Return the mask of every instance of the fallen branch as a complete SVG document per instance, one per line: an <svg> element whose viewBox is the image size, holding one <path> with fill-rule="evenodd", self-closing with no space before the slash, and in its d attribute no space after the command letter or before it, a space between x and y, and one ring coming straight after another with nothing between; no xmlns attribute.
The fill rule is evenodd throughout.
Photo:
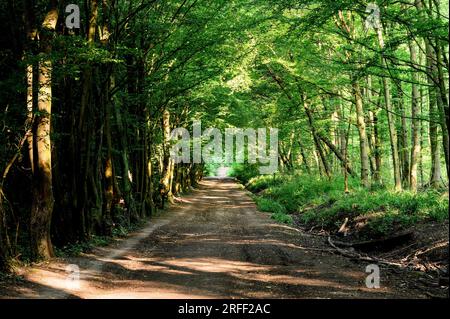
<svg viewBox="0 0 450 319"><path fill-rule="evenodd" d="M379 259L366 256L363 256L357 253L353 252L340 248L334 244L332 240L331 241L331 236L328 236L328 242L337 252L346 257L352 258L353 259L357 259L363 261L370 262L378 264L383 264L385 265L398 267L405 268L405 266L401 264L387 261Z"/></svg>
<svg viewBox="0 0 450 319"><path fill-rule="evenodd" d="M393 242L400 242L400 243L407 240L411 238L413 234L413 231L409 230L408 230L401 232L394 235L393 236L385 237L378 239L359 242L351 243L341 242L336 241L335 244L342 247L352 247L356 248L359 247L359 248L375 246L386 244L389 244ZM344 225L347 223L343 223L345 224L340 228L345 227Z"/></svg>
<svg viewBox="0 0 450 319"><path fill-rule="evenodd" d="M392 251L385 254L383 254L384 259L385 258L390 257L397 255L398 256L405 251L406 251L412 247L417 245L417 243L415 242L411 244Z"/></svg>

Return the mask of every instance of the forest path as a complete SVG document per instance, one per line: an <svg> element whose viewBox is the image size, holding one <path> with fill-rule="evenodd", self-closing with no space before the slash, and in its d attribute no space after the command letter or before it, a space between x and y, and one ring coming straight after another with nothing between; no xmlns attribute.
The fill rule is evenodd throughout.
<svg viewBox="0 0 450 319"><path fill-rule="evenodd" d="M401 272L381 271L381 289L367 289L365 283L367 263L356 263L332 252L323 237L315 236L273 221L268 214L258 211L253 201L237 183L229 179L206 179L200 183L200 187L184 197L168 211L150 221L147 227L129 237L105 248L98 248L93 252L79 257L57 260L30 268L23 272L24 282L6 288L6 297L45 298L381 298L424 297L420 292L405 286L406 279ZM65 269L70 263L80 268L80 287L72 286ZM5 287L0 287L0 297L5 295Z"/></svg>

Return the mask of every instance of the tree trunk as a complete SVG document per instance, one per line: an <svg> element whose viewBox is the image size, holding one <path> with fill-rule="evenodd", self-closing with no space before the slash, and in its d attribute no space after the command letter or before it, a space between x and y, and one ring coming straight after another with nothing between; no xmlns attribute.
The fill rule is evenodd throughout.
<svg viewBox="0 0 450 319"><path fill-rule="evenodd" d="M374 136L374 148L375 166L374 181L375 181L380 184L382 184L381 172L382 166L382 159L381 140L379 130L379 128L378 111L375 110L372 114L373 117L372 122L373 120Z"/></svg>
<svg viewBox="0 0 450 319"><path fill-rule="evenodd" d="M375 148L374 125L374 120L372 102L373 104L372 93L372 80L370 74L367 77L367 82L366 97L368 106L368 110L365 121L366 121L367 133L367 137L369 153L369 157L371 173L372 178L375 183L379 183L377 177L378 177L376 164L375 153Z"/></svg>
<svg viewBox="0 0 450 319"><path fill-rule="evenodd" d="M48 259L54 255L50 235L50 230L54 201L52 185L51 126L52 102L52 63L49 56L52 50L50 39L55 30L58 17L58 12L55 2L54 5L45 17L43 24L43 29L40 36L41 44L41 51L44 56L43 60L39 62L38 79L38 102L37 106L39 114L36 118L33 131L34 149L34 153L33 196L31 212L31 232L32 252L36 259Z"/></svg>
<svg viewBox="0 0 450 319"><path fill-rule="evenodd" d="M449 108L448 103L444 76L442 68L442 57L441 48L439 44L435 46L439 49L436 53L436 61L435 61L437 72L437 80L439 89L439 93L437 97L439 117L442 134L442 141L447 174L448 179L450 180L449 161L449 142L448 125L449 117L448 110Z"/></svg>
<svg viewBox="0 0 450 319"><path fill-rule="evenodd" d="M335 147L331 141L321 134L317 133L319 137L337 157L341 163L342 167L345 168L348 173L353 177L357 176L356 175L349 165L348 161L346 160L344 155Z"/></svg>
<svg viewBox="0 0 450 319"><path fill-rule="evenodd" d="M432 48L434 55L433 63L436 69L434 73L434 82L437 87L437 99L441 130L442 130L442 141L447 174L448 179L450 179L449 160L449 143L448 124L450 119L449 116L449 108L446 84L446 81L443 68L443 58L445 58L445 52L441 43L442 41L437 37L435 37L433 43ZM429 1L429 9L427 12L431 19L441 18L439 1ZM431 44L432 39L428 39L427 43ZM447 66L447 74L448 72L448 64ZM436 15L432 14L436 12Z"/></svg>
<svg viewBox="0 0 450 319"><path fill-rule="evenodd" d="M436 68L434 61L435 57L433 50L427 39L425 39L426 45L426 51L427 59L426 59L428 79L429 91L429 134L431 153L431 165L430 186L437 189L441 183L440 152L438 142L438 130L439 116L437 91L434 80L435 80Z"/></svg>
<svg viewBox="0 0 450 319"><path fill-rule="evenodd" d="M324 169L325 174L329 180L331 178L330 169L324 153L323 149L321 145L320 140L318 135L314 124L314 120L310 111L309 107L306 102L304 97L302 95L302 101L304 106L305 112L308 118L308 122L312 133L314 142L322 164ZM319 166L319 172L320 170L320 164Z"/></svg>
<svg viewBox="0 0 450 319"><path fill-rule="evenodd" d="M104 199L102 217L102 226L104 235L111 235L112 231L112 214L114 197L115 183L114 167L113 162L112 155L111 120L111 108L110 104L108 90L109 92L109 82L108 80L102 93L103 95L102 102L104 106L105 113L104 114L104 130L106 145L106 157L104 165Z"/></svg>
<svg viewBox="0 0 450 319"><path fill-rule="evenodd" d="M410 178L409 177L410 184L410 188L413 192L417 191L418 184L417 179L417 171L421 149L420 140L420 121L418 118L420 115L420 96L418 87L419 79L417 72L413 70L412 81L412 86L411 115L412 119L411 128L412 144L411 155ZM417 51L414 43L410 41L409 44L411 64L414 66L418 63L417 55Z"/></svg>
<svg viewBox="0 0 450 319"><path fill-rule="evenodd" d="M166 199L171 203L173 203L173 195L171 187L171 183L173 175L174 168L174 164L172 159L170 156L170 114L168 110L164 110L163 115L162 121L162 125L164 137L164 150L163 171L160 183L161 194L163 198L163 200Z"/></svg>
<svg viewBox="0 0 450 319"><path fill-rule="evenodd" d="M383 77L382 81L384 89L385 105L387 113L388 124L389 130L391 149L392 161L393 165L395 190L399 192L402 188L401 180L400 165L398 149L398 143L397 134L395 126L395 120L392 111L391 95L390 88L390 84L388 78ZM381 27L377 31L380 48L383 50L384 48L384 41ZM383 67L387 68L386 58L382 57L382 63Z"/></svg>
<svg viewBox="0 0 450 319"><path fill-rule="evenodd" d="M425 180L424 175L423 155L421 151L419 154L419 163L420 181L420 185L423 185ZM423 125L420 125L420 149L423 150L425 149L425 125L421 124ZM423 102L425 99L425 95L423 85L420 89L420 114L424 114L423 106Z"/></svg>
<svg viewBox="0 0 450 319"><path fill-rule="evenodd" d="M398 95L397 93L398 101L398 109L401 115L400 124L399 154L400 153L402 172L401 176L402 178L402 185L407 188L410 184L409 180L410 176L409 145L407 128L406 117L406 112L404 104L402 87L400 82L398 85Z"/></svg>
<svg viewBox="0 0 450 319"><path fill-rule="evenodd" d="M364 187L369 187L369 172L370 170L368 145L367 138L365 120L363 106L363 102L360 87L356 79L353 79L352 87L355 100L357 125L359 134L360 146L361 177L361 181Z"/></svg>

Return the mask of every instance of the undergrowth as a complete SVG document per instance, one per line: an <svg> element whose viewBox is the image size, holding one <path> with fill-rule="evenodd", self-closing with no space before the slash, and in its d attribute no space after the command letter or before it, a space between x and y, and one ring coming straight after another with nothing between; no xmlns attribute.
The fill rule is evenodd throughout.
<svg viewBox="0 0 450 319"><path fill-rule="evenodd" d="M381 236L394 231L412 226L420 222L431 221L441 222L448 219L449 215L448 210L449 205L448 194L430 189L416 193L407 191L395 192L385 187L378 186L370 189L365 189L360 186L357 179L349 179L350 194L345 194L343 178L339 177L331 180L321 179L299 174L281 174L251 177L251 171L247 170L236 175L254 195L259 210L272 213L272 218L285 223L292 223L295 215L299 223L305 226L320 228L333 232L337 231L344 222L346 218L350 221L349 226L356 219L365 221L362 229L357 230L368 236Z"/></svg>
<svg viewBox="0 0 450 319"><path fill-rule="evenodd" d="M138 229L142 227L145 223L145 221L141 221L133 224L127 227L126 226L118 225L112 231L111 236L93 236L89 239L84 241L75 242L62 247L55 247L55 253L57 257L72 257L77 256L83 253L89 252L96 247L103 247L108 245L116 239L126 237L129 233Z"/></svg>

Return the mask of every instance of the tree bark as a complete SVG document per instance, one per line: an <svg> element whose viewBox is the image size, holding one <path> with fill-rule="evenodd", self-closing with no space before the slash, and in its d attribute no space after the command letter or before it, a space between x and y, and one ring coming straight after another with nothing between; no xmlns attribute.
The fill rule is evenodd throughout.
<svg viewBox="0 0 450 319"><path fill-rule="evenodd" d="M345 157L336 147L331 141L324 136L322 134L318 133L319 138L325 143L328 147L336 156L340 161L343 168L345 168L349 174L353 177L356 177L356 175L349 165L348 161L345 158Z"/></svg>
<svg viewBox="0 0 450 319"><path fill-rule="evenodd" d="M36 118L33 132L34 148L33 200L31 211L31 232L32 252L36 259L48 259L54 255L50 235L51 222L54 203L52 184L52 165L51 142L52 86L52 63L49 55L52 51L51 36L55 30L58 17L57 3L53 0L52 7L45 17L43 24L43 29L40 36L41 44L41 51L43 54L43 60L39 62L38 88L38 104L37 106L39 114Z"/></svg>
<svg viewBox="0 0 450 319"><path fill-rule="evenodd" d="M441 176L440 153L438 142L438 130L439 116L437 91L434 80L435 80L436 68L434 61L435 59L435 55L432 48L427 39L425 39L426 45L426 54L427 56L426 61L428 73L429 103L429 132L431 155L431 163L430 186L437 189L441 183Z"/></svg>
<svg viewBox="0 0 450 319"><path fill-rule="evenodd" d="M377 170L375 152L375 146L374 121L374 117L372 103L373 103L372 88L372 79L369 74L367 77L367 82L366 97L368 104L368 109L366 117L367 135L368 146L369 152L369 159L370 163L371 175L373 182L379 183L379 175Z"/></svg>
<svg viewBox="0 0 450 319"><path fill-rule="evenodd" d="M162 126L164 138L164 150L163 171L160 183L160 191L164 201L166 199L171 203L173 203L173 195L171 187L172 178L173 178L174 167L174 163L170 156L170 113L168 110L164 110L163 115L162 122Z"/></svg>
<svg viewBox="0 0 450 319"><path fill-rule="evenodd" d="M405 110L403 93L401 83L398 83L397 86L398 86L397 99L398 110L400 114L400 124L399 135L400 137L398 141L399 143L399 151L401 168L402 187L408 188L410 183L409 182L410 175L409 146L407 127L406 116L406 110Z"/></svg>
<svg viewBox="0 0 450 319"><path fill-rule="evenodd" d="M399 155L398 150L398 142L394 116L392 110L391 96L390 85L389 81L387 77L383 77L382 81L384 89L385 105L387 113L388 124L389 130L391 149L392 161L393 165L394 177L394 186L396 191L400 191L402 189L400 167ZM377 29L379 45L382 51L385 46L381 27ZM381 59L383 67L387 69L387 64L386 60L383 56Z"/></svg>
<svg viewBox="0 0 450 319"><path fill-rule="evenodd" d="M324 169L325 174L329 180L331 178L330 169L320 142L320 139L318 135L314 124L314 120L310 111L309 107L306 102L304 97L302 95L302 100L305 111L306 114L308 118L308 122L310 126L313 137L314 142L322 164ZM320 167L319 165L319 169L320 171Z"/></svg>
<svg viewBox="0 0 450 319"><path fill-rule="evenodd" d="M355 100L357 125L359 134L360 146L361 177L361 181L364 187L369 187L369 172L370 170L368 145L367 138L365 120L364 112L363 107L363 103L360 86L356 79L353 79L352 87Z"/></svg>
<svg viewBox="0 0 450 319"><path fill-rule="evenodd" d="M412 87L411 114L412 119L411 128L412 143L411 154L410 174L409 183L410 181L409 187L413 192L417 191L418 184L417 179L417 172L420 154L421 150L420 137L420 121L418 118L420 115L420 96L418 87L419 79L418 73L412 70ZM411 63L415 66L418 62L417 55L417 51L414 43L410 41L409 43L410 57Z"/></svg>
<svg viewBox="0 0 450 319"><path fill-rule="evenodd" d="M426 42L432 46L432 51L434 56L432 61L435 69L430 73L433 77L433 80L436 87L437 103L442 134L442 141L447 174L448 179L450 179L449 158L449 136L448 132L449 114L449 108L446 84L443 67L443 59L445 59L445 51L440 43L442 42L437 36L433 39L427 37ZM431 19L441 18L440 8L440 2L435 0L429 2L429 10L426 11ZM448 71L448 64L447 69Z"/></svg>
<svg viewBox="0 0 450 319"><path fill-rule="evenodd" d="M305 152L303 144L301 140L301 136L299 135L298 134L298 139L297 141L299 146L300 152L300 154L302 158L302 163L307 173L308 174L312 173L311 172Z"/></svg>
<svg viewBox="0 0 450 319"><path fill-rule="evenodd" d="M445 80L442 68L442 55L441 48L439 44L435 45L438 49L436 53L436 61L435 61L437 72L437 78L436 80L438 83L439 92L437 100L438 104L438 108L440 123L442 134L442 142L446 167L447 177L450 181L449 158L449 141L448 126L449 116L448 111L449 107L448 105L447 90L445 84Z"/></svg>

